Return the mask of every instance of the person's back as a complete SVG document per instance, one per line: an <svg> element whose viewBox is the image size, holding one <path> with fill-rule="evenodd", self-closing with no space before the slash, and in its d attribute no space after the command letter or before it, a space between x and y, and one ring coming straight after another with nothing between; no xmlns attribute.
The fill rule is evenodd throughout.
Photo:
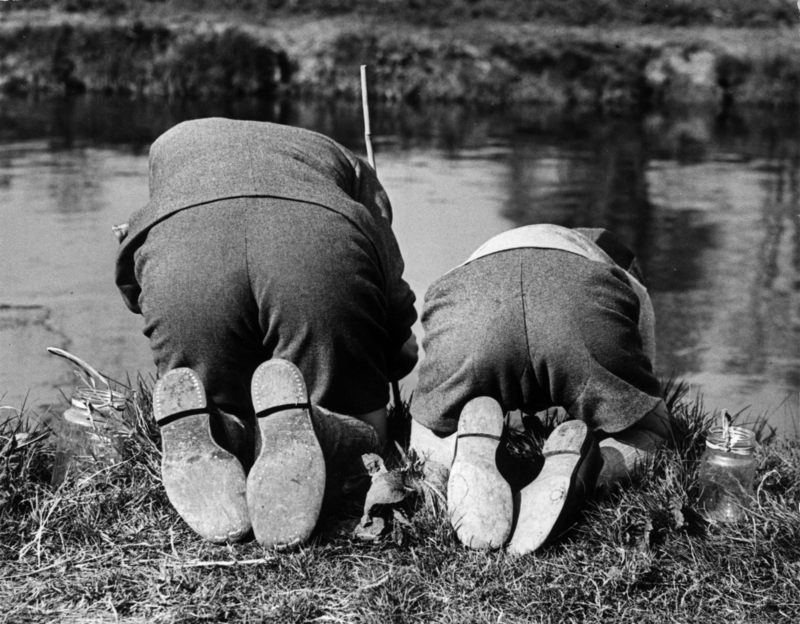
<svg viewBox="0 0 800 624"><path fill-rule="evenodd" d="M395 251L396 245L391 234L392 210L388 197L369 166L333 140L315 132L271 123L211 118L180 123L161 135L151 146L149 170L150 199L146 205L132 215L118 255L117 284L125 295L126 304L135 312L139 312L136 300L138 293L133 268L133 256L151 227L181 210L227 199L250 197L277 198L318 205L343 215L369 237L380 253ZM388 255L381 258L386 262L397 262L396 258Z"/></svg>
<svg viewBox="0 0 800 624"><path fill-rule="evenodd" d="M273 197L318 203L330 209L349 213L365 208L375 216L382 216L391 222L391 207L385 193L363 162L336 142L321 134L298 128L270 123L213 118L181 123L157 138L151 148L150 169L151 204L157 204L161 218L175 208L227 198L246 196Z"/></svg>
<svg viewBox="0 0 800 624"><path fill-rule="evenodd" d="M434 282L427 291L422 316L425 358L421 365L413 409L412 446L428 458L434 475L452 466L447 493L452 516L463 542L482 547L499 547L510 537L512 514L491 510L511 510L511 492L495 468L494 458L506 411L520 409L529 414L555 406L563 407L574 420L557 429L543 452L560 458L546 463L542 475L522 491L511 549L522 553L539 547L568 516L568 511L583 494L590 494L598 477L607 481L619 480L652 446L652 441L630 446L629 461L616 462L619 474L611 474L614 454L626 453L629 447L609 448L616 438L631 441L631 430L645 428L660 435L669 431L660 421L666 414L653 368L652 308L646 291L639 281L634 256L617 238L603 230L572 230L547 223L514 229L489 240L466 261ZM606 468L599 473L595 438L601 439Z"/></svg>
<svg viewBox="0 0 800 624"><path fill-rule="evenodd" d="M272 528L275 523L306 538L314 524L267 517L277 495L282 500L309 501L310 519L320 502L318 489L297 484L326 481L318 452L293 463L285 458L276 428L289 427L275 412L274 397L286 395L314 405L314 428L310 412L293 419L304 448L320 448L328 463L335 449L356 438L370 451L378 447L377 433L365 421L381 430L391 377L408 373L417 356L403 358L415 318L414 295L402 277L403 261L391 228L391 205L371 168L337 143L314 132L267 123L211 119L181 123L153 143L150 162L150 202L132 217L128 237L122 242L117 264L117 283L129 308L142 314L161 378L155 396L167 406L156 410L164 431L186 429L186 435L208 438L207 427L215 429L206 448L224 447L226 461L191 466L177 444L165 451L165 484L174 504L193 527L210 539L237 539L247 526L240 523L221 534L217 525L209 529L205 518L246 517L243 473L255 459L246 501L259 541L280 546L287 538ZM229 496L210 500L199 487L188 494L187 483L230 482ZM170 397L186 386L185 399L206 415L199 425ZM208 407L189 398L208 396ZM329 412L350 416L341 435L343 418ZM252 448L258 439L261 443L256 457ZM285 467L273 463L282 455Z"/></svg>

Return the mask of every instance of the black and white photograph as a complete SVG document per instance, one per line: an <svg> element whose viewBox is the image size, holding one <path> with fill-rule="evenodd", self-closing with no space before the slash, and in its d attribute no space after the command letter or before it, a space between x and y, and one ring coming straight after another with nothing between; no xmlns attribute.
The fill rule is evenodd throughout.
<svg viewBox="0 0 800 624"><path fill-rule="evenodd" d="M0 624L33 623L608 623L800 622L800 1L780 0L0 0Z"/></svg>

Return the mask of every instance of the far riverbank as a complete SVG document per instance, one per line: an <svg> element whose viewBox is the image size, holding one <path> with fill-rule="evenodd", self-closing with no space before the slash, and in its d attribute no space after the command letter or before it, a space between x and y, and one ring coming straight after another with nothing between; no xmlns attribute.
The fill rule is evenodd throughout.
<svg viewBox="0 0 800 624"><path fill-rule="evenodd" d="M359 92L359 64L369 64L372 98L386 101L421 102L464 102L485 106L529 103L590 106L605 112L630 111L694 104L725 108L737 105L791 105L800 103L800 34L793 27L745 28L640 26L588 27L481 21L471 21L443 28L364 17L284 17L257 23L197 21L179 24L167 21L35 12L5 14L0 22L0 90L7 94L64 94L92 92L151 97L198 98L285 95L356 99Z"/></svg>

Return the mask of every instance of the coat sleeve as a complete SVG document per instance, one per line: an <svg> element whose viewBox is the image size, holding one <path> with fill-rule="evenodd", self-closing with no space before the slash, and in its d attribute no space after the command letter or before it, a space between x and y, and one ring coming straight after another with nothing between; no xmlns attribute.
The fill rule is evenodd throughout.
<svg viewBox="0 0 800 624"><path fill-rule="evenodd" d="M387 326L389 337L389 360L393 362L400 350L411 335L411 329L417 318L417 314L414 304L417 298L407 282L403 279L404 263L396 238L387 223L386 228L388 232L386 237L387 245L386 253L388 260L386 271L387 293Z"/></svg>
<svg viewBox="0 0 800 624"><path fill-rule="evenodd" d="M391 228L393 214L390 201L374 170L362 158L352 155L355 175L353 193L353 199L365 206L374 214L378 213L381 217L379 226L383 233L384 252L387 260L385 269L389 343L389 359L393 359L411 335L411 328L418 318L414 305L416 298L408 283L403 279L404 261L396 238Z"/></svg>
<svg viewBox="0 0 800 624"><path fill-rule="evenodd" d="M389 198L372 167L362 159L353 155L352 160L354 171L354 185L352 198L365 206L373 213L377 212L391 224L393 220L393 213Z"/></svg>

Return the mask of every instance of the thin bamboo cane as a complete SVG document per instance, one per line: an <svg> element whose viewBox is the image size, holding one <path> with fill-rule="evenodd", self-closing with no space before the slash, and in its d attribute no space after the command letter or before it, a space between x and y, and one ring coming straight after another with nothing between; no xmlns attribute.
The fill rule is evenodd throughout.
<svg viewBox="0 0 800 624"><path fill-rule="evenodd" d="M366 71L367 65L360 65L361 88L362 104L364 120L364 133L368 162L377 175L377 171L373 149L371 141L371 130L368 100L368 88ZM398 380L392 380L391 385L394 403L396 408L400 408L401 398Z"/></svg>
<svg viewBox="0 0 800 624"><path fill-rule="evenodd" d="M371 140L371 132L368 101L368 91L366 69L366 65L360 65L361 84L362 104L364 119L364 132L368 161L373 170L377 173L374 155Z"/></svg>

